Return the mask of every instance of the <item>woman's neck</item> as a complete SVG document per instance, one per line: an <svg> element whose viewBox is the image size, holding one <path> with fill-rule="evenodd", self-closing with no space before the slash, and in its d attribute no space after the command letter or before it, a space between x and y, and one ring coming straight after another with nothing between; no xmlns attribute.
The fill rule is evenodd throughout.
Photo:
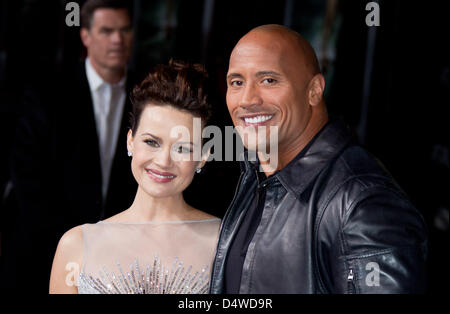
<svg viewBox="0 0 450 314"><path fill-rule="evenodd" d="M160 221L183 220L188 219L189 215L193 208L186 203L181 193L169 197L159 198L155 198L147 193L139 187L134 201L130 208L125 211L128 219L135 222Z"/></svg>

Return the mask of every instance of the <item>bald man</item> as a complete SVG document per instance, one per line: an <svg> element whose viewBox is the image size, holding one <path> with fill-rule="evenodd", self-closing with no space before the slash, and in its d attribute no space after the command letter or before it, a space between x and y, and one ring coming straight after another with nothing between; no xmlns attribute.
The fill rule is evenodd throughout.
<svg viewBox="0 0 450 314"><path fill-rule="evenodd" d="M265 25L253 29L238 42L231 54L227 78L227 105L233 121L247 149L241 168L242 172L235 197L223 220L211 281L211 293L412 293L423 292L425 288L425 264L427 245L426 229L423 218L381 164L359 145L343 122L329 119L323 96L325 85L315 54L310 44L297 33L281 25ZM270 138L277 139L277 151L270 144ZM250 152L256 152L256 160L249 159Z"/></svg>

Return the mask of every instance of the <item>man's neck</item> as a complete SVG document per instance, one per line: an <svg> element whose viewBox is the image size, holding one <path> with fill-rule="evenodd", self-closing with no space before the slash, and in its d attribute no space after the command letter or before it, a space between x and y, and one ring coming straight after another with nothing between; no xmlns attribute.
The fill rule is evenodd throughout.
<svg viewBox="0 0 450 314"><path fill-rule="evenodd" d="M270 160L261 160L262 155L258 151L258 156L260 160L262 170L265 172L266 176L270 176L278 170L282 169L290 163L308 144L314 137L323 127L328 121L328 115L325 111L312 116L304 131L301 135L288 145L280 145L278 152L278 161L276 169L270 164Z"/></svg>
<svg viewBox="0 0 450 314"><path fill-rule="evenodd" d="M103 67L99 65L94 61L90 58L89 57L89 62L92 67L101 78L106 82L110 84L116 84L120 82L123 78L125 74L125 68L119 69L114 69Z"/></svg>

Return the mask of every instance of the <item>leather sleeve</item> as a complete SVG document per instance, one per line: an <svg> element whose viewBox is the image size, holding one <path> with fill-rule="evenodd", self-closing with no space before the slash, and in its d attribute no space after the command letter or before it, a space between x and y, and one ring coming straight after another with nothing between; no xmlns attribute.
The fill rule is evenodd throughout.
<svg viewBox="0 0 450 314"><path fill-rule="evenodd" d="M406 198L402 193L386 186L375 186L363 190L350 202L344 214L338 241L340 254L332 264L333 280L335 293L424 293L426 286L425 266L427 251L427 231L423 218L419 212Z"/></svg>

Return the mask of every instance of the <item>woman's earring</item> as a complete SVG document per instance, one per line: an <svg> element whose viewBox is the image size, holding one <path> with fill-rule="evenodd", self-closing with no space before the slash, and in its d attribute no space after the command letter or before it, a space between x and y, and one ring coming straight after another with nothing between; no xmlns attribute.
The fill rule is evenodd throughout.
<svg viewBox="0 0 450 314"><path fill-rule="evenodd" d="M201 168L197 168L196 171L196 173L200 173L201 172Z"/></svg>
<svg viewBox="0 0 450 314"><path fill-rule="evenodd" d="M128 156L131 157L132 155L132 154L129 150L128 152Z"/></svg>

